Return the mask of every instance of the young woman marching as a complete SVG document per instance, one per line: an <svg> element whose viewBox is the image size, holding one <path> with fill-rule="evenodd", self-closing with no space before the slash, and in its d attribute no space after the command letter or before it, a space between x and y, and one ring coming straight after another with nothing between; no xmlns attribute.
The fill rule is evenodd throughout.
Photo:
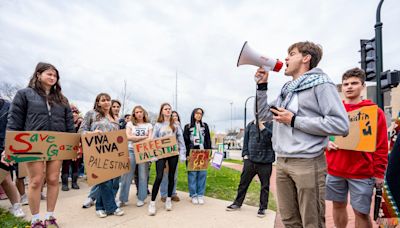
<svg viewBox="0 0 400 228"><path fill-rule="evenodd" d="M158 138L166 136L171 136L175 135L177 140L179 152L179 158L182 162L186 160L186 151L182 131L180 127L173 121L171 113L171 106L167 103L161 104L161 106L157 122L154 127L153 134L153 138ZM158 193L161 182L163 177L163 173L166 162L168 162L169 169L168 174L168 196L165 203L165 207L167 211L172 210L172 206L171 197L174 184L174 176L178 161L178 155L170 157L161 159L156 162L156 176L154 184L153 184L151 200L148 210L149 215L156 215L156 209L155 200Z"/></svg>
<svg viewBox="0 0 400 228"><path fill-rule="evenodd" d="M189 156L190 149L211 149L211 142L209 128L207 124L201 121L204 113L204 111L200 108L195 108L192 113L190 124L185 125L184 132L184 137L186 148L186 155ZM189 193L193 204L204 204L204 196L206 184L207 171L205 170L203 171L188 171L188 179Z"/></svg>
<svg viewBox="0 0 400 228"><path fill-rule="evenodd" d="M115 119L111 111L111 99L109 95L105 93L101 93L97 95L94 105L94 109L87 112L79 130L79 132L83 133L98 132L107 132L120 130L119 129L118 119ZM115 200L115 193L113 189L113 179L97 184L97 193L95 194L96 200L96 213L98 217L103 218L110 214L121 216L124 214L124 211L117 207Z"/></svg>
<svg viewBox="0 0 400 228"><path fill-rule="evenodd" d="M149 120L148 114L145 109L141 106L137 106L133 109L131 117L131 121L127 123L126 128L127 137L129 141L129 152L131 169L129 173L124 174L121 179L121 184L119 198L120 202L120 206L126 205L128 199L130 187L134 176L135 171L136 163L135 157L133 149L133 143L139 142L147 139L151 139L153 132L153 128ZM144 205L144 201L147 197L148 171L149 163L145 162L138 165L138 184L139 182L138 191L138 200L136 204L139 208Z"/></svg>
<svg viewBox="0 0 400 228"><path fill-rule="evenodd" d="M18 91L11 105L9 113L7 129L15 131L45 131L74 132L74 125L71 110L67 98L62 94L59 81L60 77L58 71L53 65L46 63L38 63L27 88ZM62 161L57 160L43 162L39 161L26 163L29 175L28 197L30 210L32 214L32 227L58 227L54 216L54 212L59 190L59 178ZM47 183L47 211L44 224L41 222L39 211L41 195L41 190L44 178Z"/></svg>

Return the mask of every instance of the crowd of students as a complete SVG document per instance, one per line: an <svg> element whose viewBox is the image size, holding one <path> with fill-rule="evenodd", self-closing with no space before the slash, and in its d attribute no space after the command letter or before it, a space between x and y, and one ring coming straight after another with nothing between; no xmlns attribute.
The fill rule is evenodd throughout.
<svg viewBox="0 0 400 228"><path fill-rule="evenodd" d="M156 215L155 201L160 189L166 210L172 210L172 200L180 201L176 193L177 171L178 161L185 162L189 153L190 149L211 149L211 143L208 125L202 121L203 109L199 108L193 110L191 122L185 128L185 133L182 129L178 113L166 102L161 105L158 117L154 126L150 122L146 109L139 105L134 107L131 114L125 115L121 122L119 116L121 104L118 100L112 100L110 95L106 93L99 93L95 99L93 109L87 112L82 119L78 109L75 105L71 105L62 92L59 80L60 76L55 66L47 63L38 63L27 87L18 91L11 104L5 100L1 100L2 105L1 128L1 146L0 151L4 151L5 130L24 131L40 131L77 132L83 134L93 132L107 132L125 129L128 139L129 157L131 168L130 172L123 175L93 186L90 191L88 198L83 204L83 208L88 208L95 204L97 217L103 218L109 215L123 216L124 212L122 207L127 205L129 198L129 191L136 172L137 197L136 206L140 207L144 205L148 194L148 186L150 161L136 165L132 144L137 142L167 136L176 136L179 151L179 155L156 160L152 162L155 166L156 176L151 193L151 198L148 208L149 215ZM31 227L58 227L54 213L59 191L59 180L61 172L61 191L69 191L68 181L71 173L72 180L71 189L80 189L77 182L79 166L83 160L81 150L76 160L67 160L39 161L26 163L29 180L27 195L20 188L24 189L24 181L18 189L11 179L11 171L2 184L12 205L11 212L18 217L26 216L21 208L21 196L27 198L32 216ZM193 204L204 204L204 198L206 175L206 171L191 171L188 175L189 185ZM47 186L47 210L43 222L39 212L40 200L45 197L41 194L45 182ZM14 164L6 162L2 153L1 169L12 171Z"/></svg>
<svg viewBox="0 0 400 228"><path fill-rule="evenodd" d="M236 199L226 210L233 211L240 209L251 180L257 174L261 180L260 205L257 215L263 217L268 206L269 181L273 163L276 159L276 183L279 210L283 224L287 227L325 227L325 199L333 201L333 219L336 227L346 227L348 222L346 210L349 192L351 205L354 211L356 227L373 227L369 214L374 187L378 189L383 187L388 160L388 142L385 116L382 110L377 108L376 150L372 153L361 151L340 149L338 145L329 140L329 136L347 136L349 132L348 112L376 104L361 97L361 92L365 87L365 73L359 68L347 70L342 77L343 102L339 96L336 86L327 75L317 66L322 57L322 47L306 40L289 46L285 74L293 78L284 85L277 99L268 101L268 72L263 67L257 70L255 77L257 83L256 100L256 119L246 127L243 153L244 165ZM148 194L152 195L148 207L148 214L154 216L156 212L156 200L159 190L167 211L172 210L172 201L179 201L176 191L178 161L186 162L191 149L212 149L208 125L202 121L204 111L200 108L194 108L189 123L182 128L178 113L173 111L169 103L161 104L155 125L151 125L146 109L139 105L134 107L130 115L125 115L123 121L119 119L120 103L105 92L97 95L93 108L80 119L78 109L70 104L62 93L57 69L52 64L38 63L27 88L18 91L11 104L1 99L0 120L0 152L4 150L5 130L24 131L49 131L86 133L114 131L125 128L129 144L130 172L94 186L82 206L87 209L95 204L96 214L100 219L110 215L123 216L123 208L129 201L129 192L133 178L137 187L137 207L143 207ZM79 189L76 181L78 161L40 161L27 163L29 182L27 196L32 217L32 227L58 227L54 214L59 188L59 179L62 163L62 190L69 190L68 184L69 166L72 165L72 189ZM136 164L132 143L165 136L176 136L180 155L153 160L156 172L152 190L148 191L149 169L151 162ZM187 171L189 193L192 204L204 204L207 171ZM25 196L23 180L18 179L14 185L8 175L2 185L12 204L11 210L15 216L25 216L20 208ZM47 210L43 223L40 217L39 208L44 183L47 183ZM12 164L5 162L3 155L0 168L9 170Z"/></svg>

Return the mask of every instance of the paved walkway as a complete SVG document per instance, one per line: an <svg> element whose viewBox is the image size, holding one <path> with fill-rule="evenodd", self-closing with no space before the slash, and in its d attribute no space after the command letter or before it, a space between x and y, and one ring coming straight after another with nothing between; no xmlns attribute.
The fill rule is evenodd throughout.
<svg viewBox="0 0 400 228"><path fill-rule="evenodd" d="M145 228L186 227L217 228L223 227L236 228L248 227L255 228L270 228L274 227L275 212L268 210L266 218L258 218L256 215L258 207L243 205L240 211L228 212L224 210L231 202L206 197L206 205L192 205L187 192L177 192L182 201L173 204L173 211L168 212L163 208L164 204L159 199L157 202L157 212L156 216L147 216L147 209L149 198L146 199L146 203L143 207L139 208L134 205L137 200L130 200L133 202L124 207L125 215L120 217L116 216L109 216L105 218L100 218L96 217L94 207L87 209L80 208L90 189L85 182L79 182L81 190L71 190L66 192L60 191L59 197L56 208L56 215L58 223L62 227L93 227L97 228L110 227L138 227ZM130 199L135 199L136 189L132 184L131 189ZM7 208L9 205L9 200L1 200L0 207ZM45 201L41 201L41 215L44 216L45 210ZM23 206L24 213L29 214L29 206ZM25 217L30 220L30 216Z"/></svg>
<svg viewBox="0 0 400 228"><path fill-rule="evenodd" d="M332 202L330 201L326 201L326 211L325 215L326 221L326 227L329 228L333 228L334 224L332 214ZM277 203L276 192L276 177L275 166L273 166L273 168L270 180L270 190L273 194L275 198L275 199ZM348 228L354 227L354 213L351 207L352 206L347 205L347 210L349 218L348 223ZM240 171L242 171L242 165L240 164L224 162L223 165L230 168ZM279 211L277 211L275 221L275 228L284 228L284 226L281 221ZM373 208L374 202L372 202L371 207L371 213L370 215L372 219L373 217ZM377 227L379 226L375 224L375 221L372 221L373 225L373 227Z"/></svg>

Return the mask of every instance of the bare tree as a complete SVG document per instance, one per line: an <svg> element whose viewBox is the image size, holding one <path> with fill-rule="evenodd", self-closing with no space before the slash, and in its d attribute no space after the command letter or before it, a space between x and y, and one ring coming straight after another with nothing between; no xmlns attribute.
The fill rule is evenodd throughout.
<svg viewBox="0 0 400 228"><path fill-rule="evenodd" d="M122 104L121 111L122 111L122 115L124 115L128 112L131 107L130 106L131 93L129 92L127 92L127 81L125 78L124 83L120 96L119 95Z"/></svg>
<svg viewBox="0 0 400 228"><path fill-rule="evenodd" d="M6 99L11 101L14 97L18 90L21 89L21 86L16 84L12 84L7 82L1 82L0 87L0 96Z"/></svg>

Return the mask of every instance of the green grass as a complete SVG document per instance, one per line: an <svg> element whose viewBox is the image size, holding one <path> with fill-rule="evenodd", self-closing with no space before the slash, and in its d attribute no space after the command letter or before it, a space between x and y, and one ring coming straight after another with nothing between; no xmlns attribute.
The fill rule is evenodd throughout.
<svg viewBox="0 0 400 228"><path fill-rule="evenodd" d="M5 209L0 207L0 227L20 228L30 227L30 222L26 221L21 218L16 218Z"/></svg>
<svg viewBox="0 0 400 228"><path fill-rule="evenodd" d="M233 202L234 198L235 198L237 193L237 189L240 179L240 172L229 168L223 167L219 170L218 170L209 166L208 170L206 186L206 191L205 195L209 197L225 200ZM260 182L253 181L250 185L245 198L244 204L259 207ZM187 174L186 167L184 163L179 163L178 172L178 177L177 190L181 191L188 192L188 187ZM270 192L269 199L268 209L276 211L276 203L274 197ZM153 184L156 172L154 163L151 167L150 176L150 180L149 184Z"/></svg>

